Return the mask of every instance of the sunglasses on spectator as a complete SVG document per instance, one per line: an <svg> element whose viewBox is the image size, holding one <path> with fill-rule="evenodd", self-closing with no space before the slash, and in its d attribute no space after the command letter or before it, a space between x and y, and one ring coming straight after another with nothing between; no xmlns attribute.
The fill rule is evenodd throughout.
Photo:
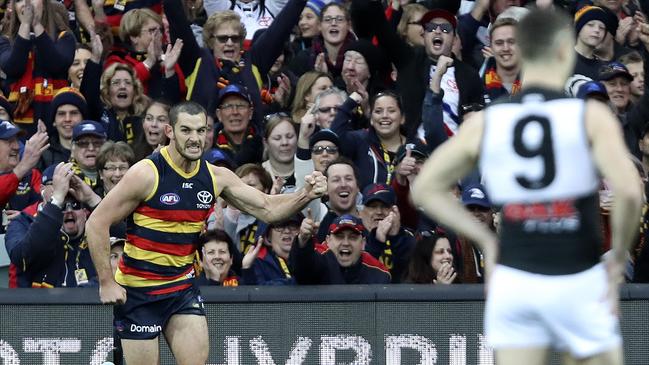
<svg viewBox="0 0 649 365"><path fill-rule="evenodd" d="M338 113L336 112L340 109L339 108L338 106L334 106L330 107L321 107L317 109L318 112L323 113Z"/></svg>
<svg viewBox="0 0 649 365"><path fill-rule="evenodd" d="M292 119L290 115L288 113L284 112L277 112L279 113L275 113L269 114L264 117L264 121L267 123L277 118L282 119L290 119L288 120L292 121Z"/></svg>
<svg viewBox="0 0 649 365"><path fill-rule="evenodd" d="M79 210L83 209L83 205L81 202L75 201L65 201L63 204L62 211L75 210Z"/></svg>
<svg viewBox="0 0 649 365"><path fill-rule="evenodd" d="M241 39L241 36L239 35L215 35L214 38L216 38L218 42L223 44L227 43L228 40L230 40L234 43L240 43Z"/></svg>
<svg viewBox="0 0 649 365"><path fill-rule="evenodd" d="M74 144L81 148L85 149L90 147L101 148L105 142L104 140L97 140L95 141L75 141Z"/></svg>
<svg viewBox="0 0 649 365"><path fill-rule="evenodd" d="M424 25L424 27L426 32L432 32L436 30L439 27L443 34L444 33L451 33L453 30L453 26L449 23L440 23L430 22Z"/></svg>
<svg viewBox="0 0 649 365"><path fill-rule="evenodd" d="M316 155L319 155L326 151L329 154L333 154L338 153L338 147L332 146L316 146L312 148L312 153Z"/></svg>

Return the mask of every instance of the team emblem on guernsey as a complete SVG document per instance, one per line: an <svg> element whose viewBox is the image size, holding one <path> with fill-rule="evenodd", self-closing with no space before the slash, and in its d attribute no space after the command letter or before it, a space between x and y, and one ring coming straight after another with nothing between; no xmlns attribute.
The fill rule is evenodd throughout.
<svg viewBox="0 0 649 365"><path fill-rule="evenodd" d="M204 190L197 193L197 197L200 202L204 204L209 204L212 202L213 198L212 194L209 192Z"/></svg>
<svg viewBox="0 0 649 365"><path fill-rule="evenodd" d="M160 201L162 204L169 205L174 205L180 202L180 196L174 193L166 193L160 197Z"/></svg>

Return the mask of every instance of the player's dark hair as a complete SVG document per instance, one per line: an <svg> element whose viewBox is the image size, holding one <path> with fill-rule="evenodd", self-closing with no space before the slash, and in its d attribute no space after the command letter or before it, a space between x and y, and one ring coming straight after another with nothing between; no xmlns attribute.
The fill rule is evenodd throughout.
<svg viewBox="0 0 649 365"><path fill-rule="evenodd" d="M563 36L569 36L574 39L574 28L573 21L564 10L539 9L535 9L521 19L518 25L516 33L517 43L523 59L529 61L536 61L548 58L554 51L558 37Z"/></svg>
<svg viewBox="0 0 649 365"><path fill-rule="evenodd" d="M207 116L206 110L199 104L195 102L191 101L184 101L173 106L169 112L170 126L174 127L178 119L179 113L185 113L191 115L204 114L206 118Z"/></svg>

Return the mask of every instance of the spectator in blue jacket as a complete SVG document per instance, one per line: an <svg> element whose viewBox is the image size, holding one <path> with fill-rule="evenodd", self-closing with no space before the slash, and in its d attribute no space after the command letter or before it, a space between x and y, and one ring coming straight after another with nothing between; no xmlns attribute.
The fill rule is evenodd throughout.
<svg viewBox="0 0 649 365"><path fill-rule="evenodd" d="M61 163L45 170L43 181L43 201L35 212L23 212L9 224L5 244L12 263L19 268L18 287L69 287L86 286L96 284L96 271L92 262L85 238L85 224L88 213L87 207L92 209L98 205L101 199L93 190L72 172L72 163Z"/></svg>
<svg viewBox="0 0 649 365"><path fill-rule="evenodd" d="M300 225L304 217L299 213L280 223L271 225L267 227L264 237L265 244L260 247L258 255L252 266L254 270L255 277L254 282L257 285L295 285L295 278L288 264L289 260L289 255L293 242L299 231ZM246 284L251 284L251 280L246 276L245 278ZM255 247L251 247L248 252L253 251Z"/></svg>

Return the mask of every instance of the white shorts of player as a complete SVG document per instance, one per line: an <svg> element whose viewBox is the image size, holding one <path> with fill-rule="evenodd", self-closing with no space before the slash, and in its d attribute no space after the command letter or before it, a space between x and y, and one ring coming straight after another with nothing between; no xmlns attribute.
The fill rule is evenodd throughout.
<svg viewBox="0 0 649 365"><path fill-rule="evenodd" d="M584 358L611 350L622 343L618 319L611 311L612 306L606 297L608 283L604 264L599 264L589 269L575 274L557 276L536 274L500 265L496 266L489 285L485 317L485 331L489 345L495 349L504 349L550 347L560 352L567 352L576 358Z"/></svg>

